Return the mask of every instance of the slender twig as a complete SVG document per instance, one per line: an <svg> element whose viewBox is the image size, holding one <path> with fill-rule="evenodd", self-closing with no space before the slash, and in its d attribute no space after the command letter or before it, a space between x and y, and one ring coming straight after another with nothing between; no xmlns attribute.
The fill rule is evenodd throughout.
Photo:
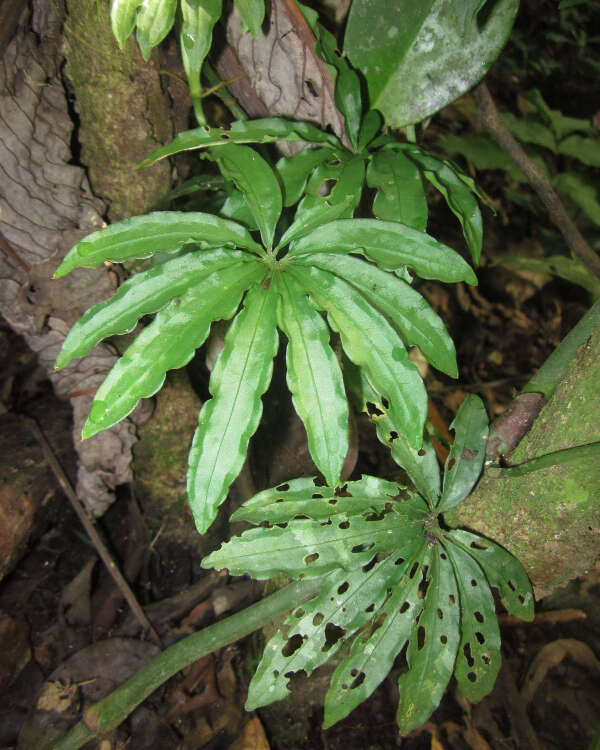
<svg viewBox="0 0 600 750"><path fill-rule="evenodd" d="M526 461L520 464L511 465L504 467L492 466L488 469L487 473L490 478L502 478L502 479L524 475L538 470L573 461L587 459L596 460L600 455L600 441L592 443L580 445L565 449L555 451Z"/></svg>
<svg viewBox="0 0 600 750"><path fill-rule="evenodd" d="M546 208L550 219L560 231L572 252L600 279L600 258L585 240L572 220L567 213L563 204L547 177L527 155L525 151L509 131L502 120L486 84L482 83L474 91L474 97L481 113L481 124L488 133L494 137L503 150L510 156L519 168Z"/></svg>
<svg viewBox="0 0 600 750"><path fill-rule="evenodd" d="M126 580L121 573L113 557L102 540L93 523L80 502L70 482L38 424L32 418L25 418L26 424L39 443L46 459L56 479L64 492L91 540L98 554L138 620L144 629L148 631L151 640L161 647L160 638L149 621Z"/></svg>

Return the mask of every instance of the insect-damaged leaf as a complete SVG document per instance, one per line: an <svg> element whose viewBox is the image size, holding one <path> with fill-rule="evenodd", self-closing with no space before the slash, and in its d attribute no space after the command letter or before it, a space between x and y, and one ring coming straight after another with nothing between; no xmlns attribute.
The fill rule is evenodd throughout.
<svg viewBox="0 0 600 750"><path fill-rule="evenodd" d="M420 172L413 162L400 152L389 150L381 150L375 154L368 168L367 179L369 187L378 189L373 202L373 215L382 220L399 222L424 232L427 226L428 210Z"/></svg>
<svg viewBox="0 0 600 750"><path fill-rule="evenodd" d="M290 157L283 157L275 164L275 169L281 181L283 190L283 205L287 207L293 205L299 201L303 194L309 176L317 166L332 157L332 150L322 148L320 149L305 149Z"/></svg>
<svg viewBox="0 0 600 750"><path fill-rule="evenodd" d="M142 331L113 367L96 393L88 418L83 429L83 437L87 438L117 423L133 410L140 399L153 395L162 385L167 371L181 367L188 363L196 350L206 340L212 321L230 318L235 312L244 291L248 286L261 281L267 271L264 265L256 261L225 268L214 272L191 287L178 298L173 300L157 314L153 322Z"/></svg>

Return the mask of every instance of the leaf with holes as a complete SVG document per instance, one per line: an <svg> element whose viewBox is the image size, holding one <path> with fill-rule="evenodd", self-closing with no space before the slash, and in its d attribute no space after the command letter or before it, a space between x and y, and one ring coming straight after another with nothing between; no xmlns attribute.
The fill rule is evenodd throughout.
<svg viewBox="0 0 600 750"><path fill-rule="evenodd" d="M503 548L494 542L477 534L460 529L449 531L446 536L454 542L459 544L476 560L483 570L490 585L498 590L503 605L509 613L526 621L534 620L534 598L530 581L522 565L516 558Z"/></svg>
<svg viewBox="0 0 600 750"><path fill-rule="evenodd" d="M455 432L455 438L446 461L442 494L437 509L440 514L454 507L468 496L480 475L482 469L489 429L487 416L484 405L480 398L474 395L469 395L461 405L454 420L450 426Z"/></svg>
<svg viewBox="0 0 600 750"><path fill-rule="evenodd" d="M457 586L452 565L438 542L431 551L431 564L427 574L428 586L425 596L423 609L412 632L406 655L409 670L398 678L399 704L396 717L400 733L404 735L424 724L439 704L453 672L460 638L459 623L459 600Z"/></svg>
<svg viewBox="0 0 600 750"><path fill-rule="evenodd" d="M482 570L473 557L444 535L442 543L452 563L459 592L461 619L460 623L461 635L454 674L461 692L471 702L479 701L492 690L501 665L500 636L493 597Z"/></svg>
<svg viewBox="0 0 600 750"><path fill-rule="evenodd" d="M210 380L209 388L213 397L200 410L199 421L190 452L188 472L188 493L196 525L200 533L204 533L214 520L219 506L226 497L229 486L242 468L249 440L258 426L262 411L261 397L271 381L272 361L277 351L278 337L276 326L277 295L271 287L267 290L258 285L248 293L243 310L236 317L225 338L225 345L218 358Z"/></svg>
<svg viewBox="0 0 600 750"><path fill-rule="evenodd" d="M385 270L396 270L407 266L412 269L422 278L452 282L465 281L471 284L476 284L477 280L470 266L453 250L435 240L425 233L403 224L372 219L343 219L329 223L314 230L294 243L289 252L290 257L319 252L338 253L342 254L361 253Z"/></svg>
<svg viewBox="0 0 600 750"><path fill-rule="evenodd" d="M374 156L367 173L367 180L369 187L378 189L373 202L373 213L376 218L388 221L396 221L423 232L427 228L428 209L420 173L416 165L400 152L391 150L380 150Z"/></svg>

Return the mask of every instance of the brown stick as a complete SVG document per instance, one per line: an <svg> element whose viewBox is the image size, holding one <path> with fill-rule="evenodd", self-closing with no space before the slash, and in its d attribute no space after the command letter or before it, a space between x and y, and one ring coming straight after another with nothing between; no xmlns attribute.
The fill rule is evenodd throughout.
<svg viewBox="0 0 600 750"><path fill-rule="evenodd" d="M93 523L81 504L69 480L57 459L50 445L35 420L25 417L25 422L40 445L47 461L55 477L71 504L76 514L84 527L98 554L138 620L144 629L148 631L151 640L161 648L160 638L147 618L129 585L121 573L114 559L102 540Z"/></svg>
<svg viewBox="0 0 600 750"><path fill-rule="evenodd" d="M600 258L585 240L567 213L562 202L546 176L527 155L521 146L504 125L495 104L485 83L481 83L474 91L474 98L480 110L482 126L498 143L517 165L546 208L550 219L560 231L571 250L596 276L600 278Z"/></svg>

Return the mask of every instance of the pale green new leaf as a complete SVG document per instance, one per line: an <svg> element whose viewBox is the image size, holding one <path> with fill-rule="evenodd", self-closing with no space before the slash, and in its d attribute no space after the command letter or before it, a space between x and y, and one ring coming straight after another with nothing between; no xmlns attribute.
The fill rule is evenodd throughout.
<svg viewBox="0 0 600 750"><path fill-rule="evenodd" d="M389 150L382 150L375 154L367 172L367 180L369 187L378 189L373 204L373 213L376 218L388 221L394 221L402 223L424 232L427 226L428 209L420 173L416 165L400 152Z"/></svg>
<svg viewBox="0 0 600 750"><path fill-rule="evenodd" d="M242 18L244 24L250 31L254 38L258 38L265 15L265 4L264 0L234 0L237 8Z"/></svg>
<svg viewBox="0 0 600 750"><path fill-rule="evenodd" d="M283 157L275 164L275 169L281 180L283 192L283 205L287 207L293 205L299 201L304 191L308 178L315 168L326 160L331 159L332 151L324 148L314 149L306 148L291 157Z"/></svg>
<svg viewBox="0 0 600 750"><path fill-rule="evenodd" d="M222 12L222 0L180 0L182 22L180 30L180 47L182 60L195 110L200 122L205 123L200 102L202 91L200 76L202 65L211 47L213 29Z"/></svg>
<svg viewBox="0 0 600 750"><path fill-rule="evenodd" d="M121 49L122 49L127 39L135 29L137 10L143 0L111 0L110 12L111 28L114 35Z"/></svg>
<svg viewBox="0 0 600 750"><path fill-rule="evenodd" d="M416 546L416 551L401 566L401 577L393 588L391 595L380 609L372 625L354 639L349 655L343 659L334 672L325 700L324 728L328 728L345 717L370 695L389 673L396 657L408 640L414 627L414 621L423 607L423 603L418 594L423 575L422 566L428 564L429 552L422 541Z"/></svg>
<svg viewBox="0 0 600 750"><path fill-rule="evenodd" d="M358 291L341 279L321 269L298 265L289 269L301 286L310 293L311 300L316 307L327 312L330 324L340 334L343 347L349 358L366 372L369 381L388 405L387 409L390 417L404 433L412 446L418 449L421 445L427 406L426 392L421 378L415 366L410 362L404 345L396 332L382 315L373 308Z"/></svg>
<svg viewBox="0 0 600 750"><path fill-rule="evenodd" d="M281 296L278 311L279 326L289 340L286 353L287 381L295 408L306 428L310 453L317 467L323 474L329 487L338 484L348 449L348 405L339 364L329 342L329 331L322 317L308 301L305 293L284 273L278 277L277 289Z"/></svg>
<svg viewBox="0 0 600 750"><path fill-rule="evenodd" d="M55 272L54 278L59 278L79 267L95 268L106 261L119 263L133 259L147 258L159 252L176 252L186 243L194 243L205 249L220 247L239 247L249 249L261 256L265 254L263 248L254 241L248 231L237 223L209 214L197 212L167 212L155 212L119 221L87 236L71 249Z"/></svg>
<svg viewBox="0 0 600 750"><path fill-rule="evenodd" d="M459 597L453 567L446 555L440 556L443 549L438 542L431 552L431 564L427 577L429 581L423 609L411 635L406 655L409 670L398 678L399 702L396 716L400 734L405 735L424 724L439 704L454 669L460 637L459 623L460 615Z"/></svg>
<svg viewBox="0 0 600 750"><path fill-rule="evenodd" d="M260 283L266 272L265 266L257 261L224 268L214 272L186 290L179 298L173 300L157 314L153 322L142 331L113 367L96 393L90 413L83 429L83 437L87 438L117 423L131 412L141 398L152 396L162 386L167 370L179 368L187 364L205 340L209 332L211 323L216 320L230 318L235 312L244 291L251 284Z"/></svg>
<svg viewBox="0 0 600 750"><path fill-rule="evenodd" d="M534 616L534 597L530 581L521 563L512 555L499 545L492 541L479 535L460 529L449 531L446 536L464 547L467 552L476 560L483 570L490 585L498 589L501 601L503 605L509 613L526 621L532 621Z"/></svg>
<svg viewBox="0 0 600 750"><path fill-rule="evenodd" d="M274 358L278 347L276 320L277 294L271 287L256 286L247 294L243 309L237 316L226 334L224 347L218 358L211 376L209 387L213 397L203 406L189 456L188 479L188 498L198 531L203 534L214 520L220 504L225 500L229 486L241 471L250 439L258 426L262 412L262 396L270 383Z"/></svg>
<svg viewBox="0 0 600 750"><path fill-rule="evenodd" d="M240 265L253 259L251 255L237 251L220 249L188 253L135 275L123 283L111 298L92 307L74 324L65 340L55 365L56 370L65 367L74 359L85 355L99 342L107 337L132 331L141 317L158 311L172 300L213 272L231 265Z"/></svg>
<svg viewBox="0 0 600 750"><path fill-rule="evenodd" d="M488 419L483 403L479 397L471 394L463 402L450 426L455 432L455 438L446 462L444 476L442 495L437 508L438 513L442 513L454 507L468 496L480 475L482 469L489 430Z"/></svg>
<svg viewBox="0 0 600 750"><path fill-rule="evenodd" d="M143 160L139 166L149 166L159 160L183 151L222 146L227 144L264 143L279 141L303 141L341 150L344 150L337 138L308 123L289 121L279 118L263 118L258 120L235 121L229 129L201 127L178 134L171 143L159 148Z"/></svg>
<svg viewBox="0 0 600 750"><path fill-rule="evenodd" d="M295 261L295 265L305 264L318 267L339 276L357 288L373 307L385 315L401 334L406 344L410 346L418 346L422 353L431 364L452 377L457 377L458 373L455 348L453 342L440 318L433 310L423 296L399 278L353 256L316 253L305 256L299 256Z"/></svg>
<svg viewBox="0 0 600 750"><path fill-rule="evenodd" d="M477 702L492 690L501 665L500 636L493 598L483 571L474 559L458 545L445 538L443 544L445 550L452 563L459 592L461 619L460 625L461 636L454 673L459 688L468 701Z"/></svg>
<svg viewBox="0 0 600 750"><path fill-rule="evenodd" d="M403 224L372 219L344 219L331 222L314 230L294 243L289 252L288 257L322 252L333 253L362 253L385 270L396 270L407 266L413 269L421 278L442 280L449 283L463 281L475 285L477 281L475 274L469 265L453 250L424 233Z"/></svg>
<svg viewBox="0 0 600 750"><path fill-rule="evenodd" d="M177 0L141 0L137 15L136 22L137 27L136 36L144 60L148 61L152 49L164 39L173 26L177 4Z"/></svg>
<svg viewBox="0 0 600 750"><path fill-rule="evenodd" d="M211 151L212 156L218 163L222 174L233 181L242 192L259 227L264 244L268 248L272 247L275 229L282 210L282 198L280 186L273 170L265 160L255 151L251 147L230 144Z"/></svg>

